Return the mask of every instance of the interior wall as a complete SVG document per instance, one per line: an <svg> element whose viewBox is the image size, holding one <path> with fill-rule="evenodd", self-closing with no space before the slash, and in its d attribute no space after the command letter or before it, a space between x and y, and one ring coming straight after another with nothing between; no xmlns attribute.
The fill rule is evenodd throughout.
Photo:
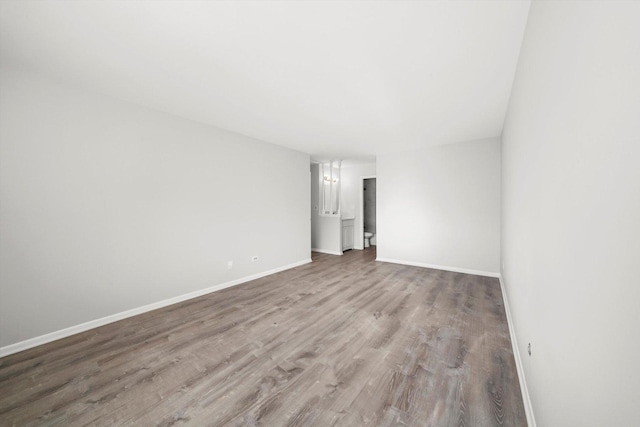
<svg viewBox="0 0 640 427"><path fill-rule="evenodd" d="M378 202L377 217L378 259L492 275L497 275L499 271L500 239L500 140L495 138L426 148L407 152L380 155L377 159L377 196Z"/></svg>
<svg viewBox="0 0 640 427"><path fill-rule="evenodd" d="M309 194L309 155L300 153L98 95L83 92L5 65L0 68L0 303L0 347L208 287L307 260L310 255ZM227 269L227 261L233 261L233 269Z"/></svg>
<svg viewBox="0 0 640 427"><path fill-rule="evenodd" d="M370 177L376 175L376 162L362 163L345 161L343 164L341 175L342 180L341 191L342 215L348 217L354 217L354 249L358 249L362 250L364 246L362 208L363 198L361 186L363 177Z"/></svg>
<svg viewBox="0 0 640 427"><path fill-rule="evenodd" d="M503 135L502 271L536 421L540 426L621 426L640 425L640 371L637 366L640 343L637 338L640 327L640 276L640 101L640 2L595 1L587 2L532 2ZM529 342L532 350L531 357L525 352Z"/></svg>

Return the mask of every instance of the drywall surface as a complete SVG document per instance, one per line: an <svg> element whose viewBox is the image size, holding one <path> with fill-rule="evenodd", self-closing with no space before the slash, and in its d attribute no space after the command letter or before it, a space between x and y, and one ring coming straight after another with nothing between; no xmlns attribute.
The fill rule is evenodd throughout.
<svg viewBox="0 0 640 427"><path fill-rule="evenodd" d="M310 253L309 196L309 156L252 139L65 86L8 66L1 66L0 79L0 347L124 311L308 259ZM227 269L227 261L233 261L233 269Z"/></svg>
<svg viewBox="0 0 640 427"><path fill-rule="evenodd" d="M595 1L589 2L532 2L503 136L502 249L503 275L536 421L544 427L640 425L640 371L637 365L640 352L640 267L640 2ZM529 341L532 345L532 356L525 352Z"/></svg>
<svg viewBox="0 0 640 427"><path fill-rule="evenodd" d="M379 155L377 159L377 206L378 258L416 264L422 264L497 274L499 270L500 238L500 139L488 139L447 145L400 153Z"/></svg>
<svg viewBox="0 0 640 427"><path fill-rule="evenodd" d="M364 245L363 231L362 204L362 177L371 177L376 175L376 163L357 163L351 164L348 162L343 162L341 173L342 184L341 187L341 203L343 216L351 217L355 217L354 226L355 233L354 240L354 249L363 249Z"/></svg>
<svg viewBox="0 0 640 427"><path fill-rule="evenodd" d="M338 255L342 254L341 233L341 220L339 216L320 216L319 186L320 172L318 164L315 163L311 165L311 177L310 190L311 198L310 202L311 208L311 248L316 251Z"/></svg>

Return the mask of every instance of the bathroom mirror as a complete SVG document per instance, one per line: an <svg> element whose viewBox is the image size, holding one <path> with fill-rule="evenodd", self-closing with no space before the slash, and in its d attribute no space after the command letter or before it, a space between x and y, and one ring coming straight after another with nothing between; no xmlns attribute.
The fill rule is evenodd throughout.
<svg viewBox="0 0 640 427"><path fill-rule="evenodd" d="M325 216L340 216L340 188L341 160L336 161L332 161L320 164L319 184L320 188L319 195L320 215Z"/></svg>

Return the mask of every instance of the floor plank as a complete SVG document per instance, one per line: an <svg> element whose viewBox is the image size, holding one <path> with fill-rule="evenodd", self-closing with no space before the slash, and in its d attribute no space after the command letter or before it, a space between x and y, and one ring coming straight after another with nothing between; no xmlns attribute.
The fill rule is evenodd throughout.
<svg viewBox="0 0 640 427"><path fill-rule="evenodd" d="M375 247L363 251L348 251L343 257L313 253L313 263L144 314L0 359L0 425L283 425L526 426L526 422L498 279L442 271L375 262Z"/></svg>

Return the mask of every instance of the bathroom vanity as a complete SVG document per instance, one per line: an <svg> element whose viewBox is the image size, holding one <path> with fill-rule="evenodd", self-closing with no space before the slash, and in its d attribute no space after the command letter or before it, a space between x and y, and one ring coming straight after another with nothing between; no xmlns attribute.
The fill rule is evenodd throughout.
<svg viewBox="0 0 640 427"><path fill-rule="evenodd" d="M354 224L355 218L351 217L342 217L341 231L342 251L350 250L354 248Z"/></svg>

